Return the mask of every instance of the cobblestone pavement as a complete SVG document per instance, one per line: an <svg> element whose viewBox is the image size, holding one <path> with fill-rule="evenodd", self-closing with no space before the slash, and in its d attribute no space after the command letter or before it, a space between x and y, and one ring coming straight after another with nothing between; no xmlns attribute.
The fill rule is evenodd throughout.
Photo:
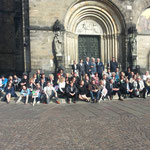
<svg viewBox="0 0 150 150"><path fill-rule="evenodd" d="M16 104L13 102L9 104L3 103L5 102L0 102L0 150L150 150L150 98L146 99L129 99L122 102L120 101L113 101L103 102L96 104L80 102L76 104L60 104L62 105L54 104L45 105L43 104L37 105L33 108L30 104L26 105L19 103L21 104Z"/></svg>

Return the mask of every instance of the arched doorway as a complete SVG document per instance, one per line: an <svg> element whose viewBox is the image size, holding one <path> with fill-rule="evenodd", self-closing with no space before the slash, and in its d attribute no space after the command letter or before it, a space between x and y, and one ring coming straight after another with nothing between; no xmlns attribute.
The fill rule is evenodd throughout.
<svg viewBox="0 0 150 150"><path fill-rule="evenodd" d="M69 9L66 15L65 22L65 26L66 32L64 38L65 39L64 46L65 54L67 56L65 59L66 68L74 60L78 61L82 56L78 56L83 54L87 56L92 53L94 58L96 56L101 58L101 59L105 65L105 67L110 60L112 56L116 57L116 58L121 65L122 65L125 60L126 51L125 50L125 39L124 35L125 31L125 25L124 20L120 12L119 11L116 6L115 6L110 2L106 0L101 2L95 0L95 1L88 0L86 1L80 1L72 5ZM81 39L83 39L83 42L87 40L90 45L90 39L92 39L95 44L95 45L99 44L99 46L91 48L91 51L88 50L84 48L80 49L81 45L79 44L82 43L83 44ZM96 42L98 38L99 42L96 43Z"/></svg>

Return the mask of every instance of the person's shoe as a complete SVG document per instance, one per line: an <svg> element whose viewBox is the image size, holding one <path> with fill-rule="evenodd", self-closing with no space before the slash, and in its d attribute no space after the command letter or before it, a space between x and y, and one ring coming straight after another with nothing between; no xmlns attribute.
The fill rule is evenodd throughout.
<svg viewBox="0 0 150 150"><path fill-rule="evenodd" d="M91 103L94 103L94 100L91 100Z"/></svg>
<svg viewBox="0 0 150 150"><path fill-rule="evenodd" d="M120 96L118 100L123 101L123 100Z"/></svg>
<svg viewBox="0 0 150 150"><path fill-rule="evenodd" d="M32 106L33 105L34 106L36 102L33 102Z"/></svg>
<svg viewBox="0 0 150 150"><path fill-rule="evenodd" d="M16 104L20 102L18 101L17 99L15 102Z"/></svg>
<svg viewBox="0 0 150 150"><path fill-rule="evenodd" d="M76 104L76 101L73 101L74 104Z"/></svg>
<svg viewBox="0 0 150 150"><path fill-rule="evenodd" d="M40 101L38 101L37 104L40 104Z"/></svg>
<svg viewBox="0 0 150 150"><path fill-rule="evenodd" d="M68 101L69 99L68 104L71 104L71 99L69 97Z"/></svg>
<svg viewBox="0 0 150 150"><path fill-rule="evenodd" d="M57 100L56 103L59 104L61 103Z"/></svg>
<svg viewBox="0 0 150 150"><path fill-rule="evenodd" d="M7 104L11 103L9 102L11 101L8 102L7 100Z"/></svg>
<svg viewBox="0 0 150 150"><path fill-rule="evenodd" d="M100 103L103 99L101 97L98 102Z"/></svg>

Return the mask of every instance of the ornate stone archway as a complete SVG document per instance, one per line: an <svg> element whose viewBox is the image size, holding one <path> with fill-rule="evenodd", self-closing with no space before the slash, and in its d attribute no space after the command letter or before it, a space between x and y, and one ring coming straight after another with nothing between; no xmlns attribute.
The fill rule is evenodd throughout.
<svg viewBox="0 0 150 150"><path fill-rule="evenodd" d="M101 40L100 42L101 50L101 59L105 65L109 62L112 56L116 57L117 60L122 64L125 59L126 51L122 52L125 46L125 37L124 39L125 25L124 20L119 10L110 2L106 0L104 1L94 1L88 0L86 1L79 1L71 6L67 12L64 25L65 25L66 32L64 36L64 49L66 56L65 60L66 68L74 60L78 61L78 35L82 34L95 35L99 35Z"/></svg>

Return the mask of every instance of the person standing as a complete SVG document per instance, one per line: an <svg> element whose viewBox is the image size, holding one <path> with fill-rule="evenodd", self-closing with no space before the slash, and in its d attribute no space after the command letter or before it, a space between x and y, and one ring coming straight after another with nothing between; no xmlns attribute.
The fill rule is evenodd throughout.
<svg viewBox="0 0 150 150"><path fill-rule="evenodd" d="M95 58L92 58L91 67L91 76L95 76L94 75L96 72L96 67Z"/></svg>
<svg viewBox="0 0 150 150"><path fill-rule="evenodd" d="M72 74L77 73L78 73L78 66L75 60L74 61L72 67Z"/></svg>
<svg viewBox="0 0 150 150"><path fill-rule="evenodd" d="M118 68L118 63L115 58L116 57L112 57L112 60L110 62L110 71L112 72L116 72L116 68Z"/></svg>
<svg viewBox="0 0 150 150"><path fill-rule="evenodd" d="M89 57L87 57L85 63L84 61L85 69L85 73L88 74L89 78L90 76L91 68L90 70L91 65Z"/></svg>
<svg viewBox="0 0 150 150"><path fill-rule="evenodd" d="M80 59L80 64L79 62L78 67L79 75L80 79L84 77L85 73L85 67L82 59Z"/></svg>
<svg viewBox="0 0 150 150"><path fill-rule="evenodd" d="M96 64L97 72L100 80L101 78L102 80L102 74L104 70L104 66L102 62L101 63L100 58L97 58L97 63Z"/></svg>

